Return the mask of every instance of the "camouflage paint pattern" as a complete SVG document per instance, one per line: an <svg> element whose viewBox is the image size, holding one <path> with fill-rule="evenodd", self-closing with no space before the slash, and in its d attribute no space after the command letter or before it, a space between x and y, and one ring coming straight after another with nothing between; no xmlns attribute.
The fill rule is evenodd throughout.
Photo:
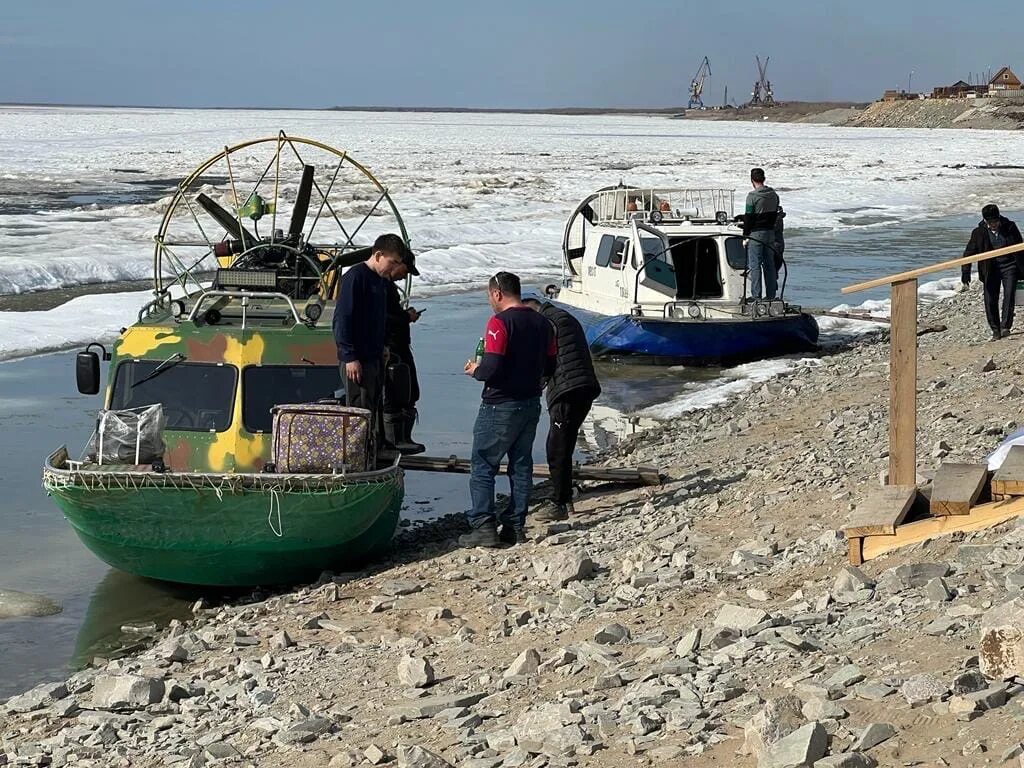
<svg viewBox="0 0 1024 768"><path fill-rule="evenodd" d="M261 312L280 312L273 319L248 317L244 330L232 313L237 305L230 303L220 309L225 319L215 326L185 319L177 321L163 310L125 329L114 345L104 405L110 408L113 378L119 363L127 359L138 359L162 362L177 352L183 354L188 362L222 363L238 369L231 422L227 430L217 433L197 431L167 430L165 434L167 449L165 460L170 469L180 472L241 472L260 471L271 455L271 436L267 433L249 433L243 424L242 411L244 393L241 373L246 367L262 365L339 365L331 326L334 302L328 302L316 325L295 324L285 301L260 301Z"/></svg>

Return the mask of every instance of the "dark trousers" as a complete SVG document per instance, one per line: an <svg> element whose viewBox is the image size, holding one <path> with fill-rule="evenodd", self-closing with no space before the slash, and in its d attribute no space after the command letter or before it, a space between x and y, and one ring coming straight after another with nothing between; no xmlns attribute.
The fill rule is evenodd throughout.
<svg viewBox="0 0 1024 768"><path fill-rule="evenodd" d="M341 364L341 374L345 383L346 401L347 406L367 409L371 414L371 434L377 446L381 445L382 426L381 405L383 389L383 360L362 361L362 383L356 383L347 377L344 363Z"/></svg>
<svg viewBox="0 0 1024 768"><path fill-rule="evenodd" d="M580 429L592 406L593 398L588 394L580 395L570 392L550 405L548 410L550 422L546 450L553 490L553 499L556 503L564 504L572 501L572 483L573 457Z"/></svg>
<svg viewBox="0 0 1024 768"><path fill-rule="evenodd" d="M989 263L983 282L984 290L984 302L987 320L990 327L993 331L1012 328L1015 305L1015 295L1018 272L1015 263L999 264L997 259L995 263ZM1000 289L1003 295L1000 302Z"/></svg>
<svg viewBox="0 0 1024 768"><path fill-rule="evenodd" d="M390 361L403 363L408 367L410 382L410 403L396 403L389 395L389 387L385 384L383 407L384 413L401 413L406 408L414 408L420 397L420 392L416 367L411 347L403 346L393 346L389 348L391 353Z"/></svg>

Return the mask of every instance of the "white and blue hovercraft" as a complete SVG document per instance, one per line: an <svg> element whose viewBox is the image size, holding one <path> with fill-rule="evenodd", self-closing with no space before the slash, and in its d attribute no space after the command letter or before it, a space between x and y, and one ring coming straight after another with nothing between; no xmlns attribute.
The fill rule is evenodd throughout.
<svg viewBox="0 0 1024 768"><path fill-rule="evenodd" d="M701 365L732 364L817 349L818 327L813 317L780 297L772 300L747 299L747 261L742 231L735 219L733 189L644 189L619 185L594 192L580 203L569 218L563 238L563 277L561 289L548 288L550 297L581 320L595 356L638 359L657 363Z"/></svg>

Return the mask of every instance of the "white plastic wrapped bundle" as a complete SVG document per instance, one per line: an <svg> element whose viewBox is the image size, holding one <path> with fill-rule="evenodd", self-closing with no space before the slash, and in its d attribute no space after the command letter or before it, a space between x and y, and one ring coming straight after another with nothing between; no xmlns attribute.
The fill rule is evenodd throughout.
<svg viewBox="0 0 1024 768"><path fill-rule="evenodd" d="M150 464L163 457L165 450L163 435L165 420L161 403L137 408L120 410L100 410L96 430L87 448L87 458L99 464Z"/></svg>

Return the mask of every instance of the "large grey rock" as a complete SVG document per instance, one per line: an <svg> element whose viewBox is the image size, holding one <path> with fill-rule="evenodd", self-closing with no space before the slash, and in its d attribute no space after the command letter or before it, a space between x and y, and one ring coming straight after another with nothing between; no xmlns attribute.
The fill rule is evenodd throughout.
<svg viewBox="0 0 1024 768"><path fill-rule="evenodd" d="M826 688L835 689L845 689L863 681L865 676L857 665L851 664L843 666L827 678L823 684Z"/></svg>
<svg viewBox="0 0 1024 768"><path fill-rule="evenodd" d="M94 709L115 710L133 710L160 702L165 692L165 684L161 679L134 675L98 675L94 683L92 705Z"/></svg>
<svg viewBox="0 0 1024 768"><path fill-rule="evenodd" d="M889 569L882 573L876 586L881 590L892 593L897 593L905 589L924 587L932 579L944 577L949 573L949 565L944 563L914 563L902 565Z"/></svg>
<svg viewBox="0 0 1024 768"><path fill-rule="evenodd" d="M548 704L526 711L521 715L513 729L518 745L529 752L543 752L550 755L567 755L573 753L577 747L584 743L585 735L579 725L584 718L581 714L573 711L569 704Z"/></svg>
<svg viewBox="0 0 1024 768"><path fill-rule="evenodd" d="M11 698L4 705L7 710L13 713L25 713L45 708L67 697L69 693L67 686L62 682L52 682L39 685L25 693Z"/></svg>
<svg viewBox="0 0 1024 768"><path fill-rule="evenodd" d="M948 691L948 685L937 677L928 673L922 673L907 679L901 687L900 692L912 707L921 705L941 699Z"/></svg>
<svg viewBox="0 0 1024 768"><path fill-rule="evenodd" d="M413 700L400 702L392 710L394 714L401 715L411 719L431 717L447 709L473 706L488 694L481 692L449 695L429 696Z"/></svg>
<svg viewBox="0 0 1024 768"><path fill-rule="evenodd" d="M768 615L764 610L757 608L750 608L733 604L726 604L721 607L714 621L716 627L730 628L743 632L752 628L768 619Z"/></svg>
<svg viewBox="0 0 1024 768"><path fill-rule="evenodd" d="M802 712L802 701L794 696L785 696L767 700L761 710L748 721L744 727L745 738L743 752L760 758L767 753L768 748L784 737L795 731L807 722Z"/></svg>
<svg viewBox="0 0 1024 768"><path fill-rule="evenodd" d="M274 741L280 745L291 745L307 743L314 741L321 735L329 732L332 726L332 721L324 717L316 716L311 716L293 723L286 728L278 732L274 737Z"/></svg>
<svg viewBox="0 0 1024 768"><path fill-rule="evenodd" d="M554 588L561 588L572 582L584 580L592 578L594 571L594 562L586 551L579 549L575 549L557 553L546 557L535 557L532 562L536 575Z"/></svg>
<svg viewBox="0 0 1024 768"><path fill-rule="evenodd" d="M17 591L0 589L0 619L30 617L41 617L60 613L62 609L60 605L46 597Z"/></svg>
<svg viewBox="0 0 1024 768"><path fill-rule="evenodd" d="M676 645L675 652L678 656L683 657L687 656L698 649L701 639L701 632L700 628L694 628L685 634Z"/></svg>
<svg viewBox="0 0 1024 768"><path fill-rule="evenodd" d="M399 768L454 768L451 764L440 756L418 745L412 746L399 746L397 752L398 764Z"/></svg>
<svg viewBox="0 0 1024 768"><path fill-rule="evenodd" d="M168 638L157 645L154 649L153 653L157 658L173 662L184 662L189 660L189 652L180 644L176 638Z"/></svg>
<svg viewBox="0 0 1024 768"><path fill-rule="evenodd" d="M404 685L414 688L424 688L432 684L435 679L435 673L429 661L424 658L417 658L410 656L405 656L400 660L397 672L400 682Z"/></svg>
<svg viewBox="0 0 1024 768"><path fill-rule="evenodd" d="M852 749L856 751L866 751L896 735L896 730L890 723L871 723L862 731L852 746Z"/></svg>
<svg viewBox="0 0 1024 768"><path fill-rule="evenodd" d="M595 642L602 644L616 644L630 640L630 632L628 628L621 624L617 623L613 623L600 628L595 634Z"/></svg>
<svg viewBox="0 0 1024 768"><path fill-rule="evenodd" d="M873 589L874 583L857 567L846 565L840 569L833 584L832 594L854 592L866 589Z"/></svg>
<svg viewBox="0 0 1024 768"><path fill-rule="evenodd" d="M802 705L802 714L810 721L837 720L846 718L849 715L845 708L836 702L825 699L817 698L813 698Z"/></svg>
<svg viewBox="0 0 1024 768"><path fill-rule="evenodd" d="M503 677L507 679L519 676L523 676L536 674L540 665L540 658L539 653L533 648L523 651L504 672Z"/></svg>
<svg viewBox="0 0 1024 768"><path fill-rule="evenodd" d="M817 761L813 764L813 768L875 768L878 762L873 758L860 752L851 752L825 757Z"/></svg>
<svg viewBox="0 0 1024 768"><path fill-rule="evenodd" d="M990 678L1005 679L1015 676L1024 676L1024 599L1018 598L989 609L981 619L981 641L979 646L980 666L982 672Z"/></svg>
<svg viewBox="0 0 1024 768"><path fill-rule="evenodd" d="M812 722L803 726L784 737L770 747L767 754L758 761L758 768L800 768L812 765L826 755L828 744L828 735L824 727L819 722Z"/></svg>
<svg viewBox="0 0 1024 768"><path fill-rule="evenodd" d="M928 599L934 602L939 603L949 601L952 597L944 578L935 578L928 581L925 587L925 593Z"/></svg>

